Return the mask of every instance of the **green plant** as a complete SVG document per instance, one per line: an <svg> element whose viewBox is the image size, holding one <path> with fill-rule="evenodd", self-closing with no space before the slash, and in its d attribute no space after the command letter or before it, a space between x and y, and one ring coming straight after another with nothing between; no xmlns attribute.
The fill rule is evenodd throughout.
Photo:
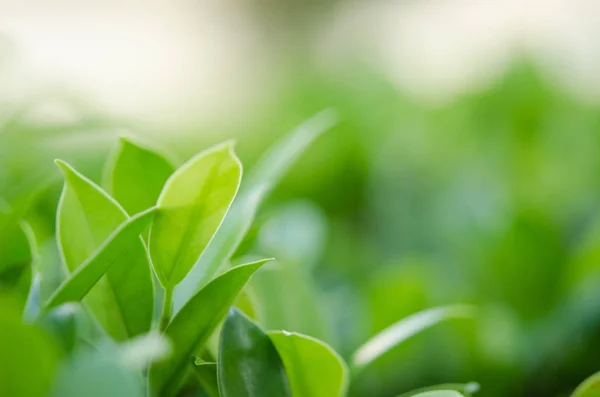
<svg viewBox="0 0 600 397"><path fill-rule="evenodd" d="M40 286L45 270L36 263L35 241L26 223L5 205L0 208L0 284L2 288L0 319L0 396L152 396L201 395L229 397L327 397L347 395L349 383L367 366L406 339L444 320L473 317L473 308L460 305L430 309L405 318L370 339L349 358L349 365L326 343L309 335L281 330L263 331L255 304L244 289L251 277L270 262L270 258L233 266L229 261L251 226L259 204L308 144L334 123L332 113L322 113L273 148L242 183L242 167L230 142L210 148L177 168L153 150L123 138L107 165L102 188L63 161L55 161L64 176L64 186L57 212L56 239L67 274L48 298L41 297ZM479 387L474 383L441 385L411 392L403 396L436 397L471 396ZM576 390L575 397L592 397L599 386L595 377Z"/></svg>

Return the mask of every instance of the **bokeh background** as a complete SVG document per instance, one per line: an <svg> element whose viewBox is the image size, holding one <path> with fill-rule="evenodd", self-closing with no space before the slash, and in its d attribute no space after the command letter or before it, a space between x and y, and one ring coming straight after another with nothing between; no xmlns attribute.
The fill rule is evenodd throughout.
<svg viewBox="0 0 600 397"><path fill-rule="evenodd" d="M263 325L308 333L327 341L346 358L372 335L408 315L439 304L468 303L478 306L477 319L453 321L424 332L381 358L352 384L352 397L390 397L413 388L436 383L479 381L481 397L530 397L567 396L584 378L600 369L600 22L600 2L593 0L281 0L71 1L1 0L0 5L0 197L25 214L39 241L42 266L58 259L53 238L55 208L62 183L51 159L65 158L98 182L105 159L119 135L133 136L163 149L180 162L207 146L236 137L236 148L247 170L272 143L321 109L334 108L341 121L313 144L269 198L236 256L275 255L280 265L257 275L252 284L264 308ZM56 280L42 280L49 289Z"/></svg>

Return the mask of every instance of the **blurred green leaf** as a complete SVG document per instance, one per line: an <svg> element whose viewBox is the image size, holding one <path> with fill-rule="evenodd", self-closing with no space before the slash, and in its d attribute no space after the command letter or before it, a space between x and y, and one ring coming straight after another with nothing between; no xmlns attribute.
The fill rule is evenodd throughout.
<svg viewBox="0 0 600 397"><path fill-rule="evenodd" d="M74 272L92 256L128 217L122 207L98 186L64 162L57 160L57 164L64 174L65 184L57 215L57 239L65 263L70 271ZM115 262L100 281L89 293L86 300L98 321L111 336L119 340L146 332L150 329L153 312L153 288L148 255L140 237L115 258ZM104 262L103 254L98 258ZM135 231L127 228L127 233ZM113 254L112 249L106 252ZM136 227L141 225L135 222Z"/></svg>
<svg viewBox="0 0 600 397"><path fill-rule="evenodd" d="M0 201L0 290L8 290L16 292L24 299L27 297L30 287L32 279L32 265L35 249L35 239L32 232L27 223L20 221L14 213Z"/></svg>
<svg viewBox="0 0 600 397"><path fill-rule="evenodd" d="M79 309L79 306L75 304L67 303L52 309L44 313L37 319L37 324L43 329L53 336L57 342L61 345L65 352L71 352L75 347L77 339L77 320L76 316Z"/></svg>
<svg viewBox="0 0 600 397"><path fill-rule="evenodd" d="M97 250L97 251L75 270L65 282L59 287L46 304L46 308L52 308L67 302L80 302L87 294L99 281L102 277L119 259L123 253L131 246L137 243L140 233L148 227L156 212L155 207L138 214L122 223Z"/></svg>
<svg viewBox="0 0 600 397"><path fill-rule="evenodd" d="M430 309L419 312L401 320L377 334L359 348L352 356L352 363L355 369L363 368L399 344L418 333L435 325L443 321L455 318L471 318L473 315L473 308L465 305L455 305Z"/></svg>
<svg viewBox="0 0 600 397"><path fill-rule="evenodd" d="M0 396L21 397L42 397L47 395L51 384L58 361L58 351L49 338L36 327L22 323L19 305L14 299L4 296L0 296Z"/></svg>
<svg viewBox="0 0 600 397"><path fill-rule="evenodd" d="M195 358L193 363L194 367L194 371L199 382L206 393L211 397L220 397L218 386L217 364L212 362L202 362L199 358Z"/></svg>
<svg viewBox="0 0 600 397"><path fill-rule="evenodd" d="M167 160L155 151L140 145L126 138L120 138L114 154L107 164L103 180L103 184L107 192L117 200L130 215L135 214L154 206L166 181L176 168Z"/></svg>
<svg viewBox="0 0 600 397"><path fill-rule="evenodd" d="M342 358L331 348L323 342L308 336L284 331L273 331L268 333L284 364L293 396L312 397L342 397L346 395L349 378L348 368Z"/></svg>
<svg viewBox="0 0 600 397"><path fill-rule="evenodd" d="M464 384L445 384L427 387L422 388L405 393L396 397L409 397L421 395L427 392L442 391L454 391L459 392L461 396L468 397L472 396L472 394L478 391L480 387L478 383L472 382Z"/></svg>
<svg viewBox="0 0 600 397"><path fill-rule="evenodd" d="M600 397L600 373L596 373L588 378L579 386L577 388L570 397Z"/></svg>
<svg viewBox="0 0 600 397"><path fill-rule="evenodd" d="M410 396L417 397L463 397L463 395L453 390L437 390L435 391L430 391L422 393L415 394Z"/></svg>
<svg viewBox="0 0 600 397"><path fill-rule="evenodd" d="M337 114L331 110L326 110L314 116L273 146L267 153L262 156L240 188L240 192L234 201L221 226L202 255L182 283L175 291L174 300L175 312L179 309L196 291L208 282L231 257L245 236L253 221L257 210L265 197L278 183L297 159L316 138L337 123Z"/></svg>
<svg viewBox="0 0 600 397"><path fill-rule="evenodd" d="M90 348L81 351L64 363L59 371L50 397L82 396L91 397L111 397L115 396L144 397L144 393L142 377L135 371L126 367L120 358L117 349L103 346L98 350Z"/></svg>
<svg viewBox="0 0 600 397"><path fill-rule="evenodd" d="M150 255L158 278L163 286L168 290L172 290L187 274L198 259L221 224L237 192L241 179L242 167L233 150L233 142L228 142L211 148L198 154L178 169L167 181L161 193L157 204L160 210L151 228L149 240Z"/></svg>
<svg viewBox="0 0 600 397"><path fill-rule="evenodd" d="M191 298L188 302L175 316L165 331L165 336L172 342L173 352L169 359L155 364L150 367L149 380L154 393L159 396L170 396L176 393L190 369L190 358L201 350L224 317L242 289L254 272L270 259L260 261L238 266L224 273L212 281Z"/></svg>
<svg viewBox="0 0 600 397"><path fill-rule="evenodd" d="M229 313L221 331L218 366L219 389L222 397L277 397L292 396L283 363L273 343L269 337L262 329L238 310L233 307Z"/></svg>

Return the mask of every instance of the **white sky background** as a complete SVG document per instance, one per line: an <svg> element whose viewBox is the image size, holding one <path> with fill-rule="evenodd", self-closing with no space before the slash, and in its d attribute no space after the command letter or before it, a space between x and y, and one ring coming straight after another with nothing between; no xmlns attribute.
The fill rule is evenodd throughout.
<svg viewBox="0 0 600 397"><path fill-rule="evenodd" d="M241 0L145 0L55 0L0 0L0 103L24 98L41 90L59 87L80 93L111 114L136 118L166 126L188 121L216 122L252 112L255 106L275 91L277 77L276 48L269 48L248 8L252 2ZM358 0L340 2L333 18L322 18L327 24L313 27L318 30L315 57L326 68L333 71L345 65L350 57L361 56L386 73L403 90L428 104L447 101L464 92L482 89L504 73L514 55L527 54L555 81L569 92L585 101L598 101L600 97L600 0Z"/></svg>
<svg viewBox="0 0 600 397"><path fill-rule="evenodd" d="M70 1L0 0L0 52L8 61L0 72L0 97L3 101L26 97L37 91L59 87L80 93L111 114L138 117L152 122L177 123L183 118L201 120L227 117L232 109L240 111L248 105L249 93L258 89L265 70L264 51L242 7L234 2L195 2L143 1Z"/></svg>

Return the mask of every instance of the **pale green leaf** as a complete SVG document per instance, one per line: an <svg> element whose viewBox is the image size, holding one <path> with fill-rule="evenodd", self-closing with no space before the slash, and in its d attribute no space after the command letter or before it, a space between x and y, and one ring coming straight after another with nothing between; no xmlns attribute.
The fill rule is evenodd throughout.
<svg viewBox="0 0 600 397"><path fill-rule="evenodd" d="M103 180L103 184L107 192L119 202L129 214L135 214L154 206L166 181L176 168L166 159L154 150L140 145L125 138L120 138L114 154L107 164Z"/></svg>
<svg viewBox="0 0 600 397"><path fill-rule="evenodd" d="M157 276L163 286L167 289L173 289L187 274L198 259L221 224L237 192L241 179L242 167L233 150L233 144L229 142L214 147L198 154L178 169L167 181L158 200L159 211L150 232L149 243L150 254Z"/></svg>
<svg viewBox="0 0 600 397"><path fill-rule="evenodd" d="M579 386L577 388L570 397L600 397L600 373L596 373L588 378Z"/></svg>
<svg viewBox="0 0 600 397"><path fill-rule="evenodd" d="M269 260L267 259L235 267L216 278L208 284L189 300L187 304L177 313L165 330L165 336L171 341L173 352L168 360L150 366L149 381L155 395L162 396L171 396L177 391L191 367L190 358L199 352L204 346L212 334L226 315L229 308L254 272Z"/></svg>
<svg viewBox="0 0 600 397"><path fill-rule="evenodd" d="M188 275L174 292L174 308L176 312L200 288L207 283L232 256L253 222L256 213L263 200L267 195L278 183L297 159L316 138L337 123L337 114L331 110L326 110L314 116L276 144L262 157L249 174L225 219L203 254Z"/></svg>
<svg viewBox="0 0 600 397"><path fill-rule="evenodd" d="M342 397L346 395L348 380L348 369L342 358L331 348L323 342L309 336L281 331L274 331L267 333L277 349L285 367L293 396L312 397Z"/></svg>
<svg viewBox="0 0 600 397"><path fill-rule="evenodd" d="M290 388L282 360L277 350L268 335L256 324L238 310L232 307L222 329L219 348L219 358L217 367L219 383L219 389L222 397L280 397L291 396Z"/></svg>
<svg viewBox="0 0 600 397"><path fill-rule="evenodd" d="M99 247L97 251L73 272L70 276L56 291L47 302L46 307L48 309L62 304L68 302L80 302L101 278L119 259L130 246L139 243L139 235L144 229L148 227L155 214L156 210L152 208L124 221L106 241Z"/></svg>
<svg viewBox="0 0 600 397"><path fill-rule="evenodd" d="M146 332L150 329L153 311L153 288L148 257L142 240L140 236L117 257L115 262L98 283L94 286L85 299L99 323L113 337L120 340ZM92 256L128 217L122 207L99 187L64 162L56 161L65 176L65 185L59 206L57 217L57 238L64 262L70 272L74 272Z"/></svg>
<svg viewBox="0 0 600 397"><path fill-rule="evenodd" d="M463 397L463 395L453 390L437 390L435 391L430 391L413 395L413 397Z"/></svg>
<svg viewBox="0 0 600 397"><path fill-rule="evenodd" d="M360 347L354 354L351 361L355 369L359 369L366 366L385 353L399 344L418 333L435 325L443 321L456 318L469 318L473 317L473 310L470 306L460 305L441 307L426 310L419 312L399 321L376 335Z"/></svg>

